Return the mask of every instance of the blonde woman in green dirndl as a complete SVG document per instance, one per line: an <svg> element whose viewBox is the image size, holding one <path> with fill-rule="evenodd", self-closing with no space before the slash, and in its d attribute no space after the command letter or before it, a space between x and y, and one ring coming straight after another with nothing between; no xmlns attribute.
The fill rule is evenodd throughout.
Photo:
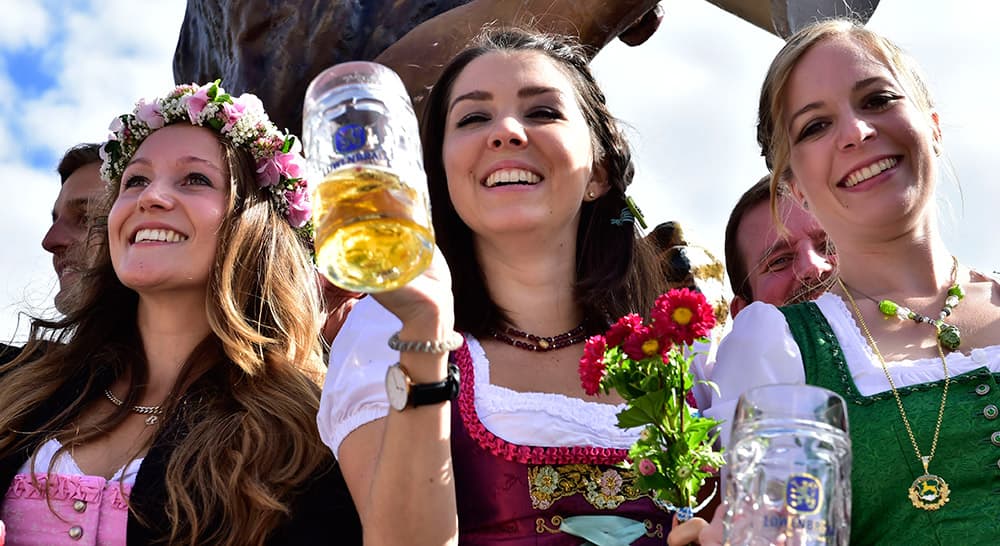
<svg viewBox="0 0 1000 546"><path fill-rule="evenodd" d="M851 544L990 544L1000 535L1000 384L1000 285L996 278L967 266L949 250L941 235L935 204L940 158L944 145L940 119L916 64L892 42L848 20L816 23L793 36L772 62L762 89L757 137L773 174L772 189L784 184L795 198L815 214L836 248L839 265L828 292L815 301L781 308L755 302L740 313L719 351L713 378L720 390L707 413L730 422L738 396L749 388L766 383L809 383L837 391L848 403L853 451ZM711 525L697 520L675 530L670 543L700 535L702 544L720 543L722 508Z"/></svg>

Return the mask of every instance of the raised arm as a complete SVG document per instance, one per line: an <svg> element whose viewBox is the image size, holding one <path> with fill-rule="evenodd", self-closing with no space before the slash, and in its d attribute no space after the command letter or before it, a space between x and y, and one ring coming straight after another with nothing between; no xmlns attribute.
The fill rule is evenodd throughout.
<svg viewBox="0 0 1000 546"><path fill-rule="evenodd" d="M383 384L375 376L384 377L388 359L397 359L415 384L440 382L446 378L448 353L437 354L387 351L385 343L398 324L382 309L378 318L368 313L373 302L364 302L365 324L350 321L334 345L330 377L325 389L319 422L324 439L334 448L363 525L366 545L397 544L456 544L458 537L457 510L451 456L451 408L448 402L405 408L401 412L388 407ZM375 295L377 300L400 320L399 339L407 341L443 340L452 332L454 323L450 279L443 257L438 252L430 269L405 287L393 292ZM336 446L342 431L333 430L351 421L367 421L348 433ZM377 337L355 335L359 329L379 332ZM351 365L366 381L358 381L349 374ZM358 388L358 382L368 394L344 391ZM344 357L350 362L333 362Z"/></svg>

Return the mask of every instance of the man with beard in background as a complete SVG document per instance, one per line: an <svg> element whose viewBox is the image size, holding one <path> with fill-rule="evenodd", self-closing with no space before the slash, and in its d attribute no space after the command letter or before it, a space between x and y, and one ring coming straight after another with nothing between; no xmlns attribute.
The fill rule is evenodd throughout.
<svg viewBox="0 0 1000 546"><path fill-rule="evenodd" d="M733 317L752 302L761 301L778 306L816 298L827 289L830 276L835 267L835 256L824 231L813 215L780 190L777 199L777 210L781 225L776 224L770 205L770 175L764 177L742 195L730 215L725 234L725 250L726 266L734 296L730 308Z"/></svg>

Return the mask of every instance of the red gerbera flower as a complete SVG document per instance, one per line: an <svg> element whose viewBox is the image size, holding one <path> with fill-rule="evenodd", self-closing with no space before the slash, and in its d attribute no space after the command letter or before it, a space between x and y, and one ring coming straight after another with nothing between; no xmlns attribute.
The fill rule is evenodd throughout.
<svg viewBox="0 0 1000 546"><path fill-rule="evenodd" d="M585 391L589 395L594 395L598 393L600 387L600 383L605 374L605 370L604 354L607 346L604 336L596 335L591 337L585 342L584 353L579 362L579 373L582 385Z"/></svg>
<svg viewBox="0 0 1000 546"><path fill-rule="evenodd" d="M640 325L634 329L633 333L626 339L623 345L623 349L627 356L633 360L641 360L658 355L662 357L666 355L671 347L671 340L665 336L659 335L656 331L649 327L644 325Z"/></svg>
<svg viewBox="0 0 1000 546"><path fill-rule="evenodd" d="M653 327L661 336L666 337L678 344L692 345L695 339L707 336L715 324L713 309L702 293L687 288L673 289L657 298L651 313L653 321Z"/></svg>
<svg viewBox="0 0 1000 546"><path fill-rule="evenodd" d="M621 345L623 341L631 335L636 328L642 325L642 317L634 313L630 313L620 318L606 333L606 339L608 347L613 347Z"/></svg>

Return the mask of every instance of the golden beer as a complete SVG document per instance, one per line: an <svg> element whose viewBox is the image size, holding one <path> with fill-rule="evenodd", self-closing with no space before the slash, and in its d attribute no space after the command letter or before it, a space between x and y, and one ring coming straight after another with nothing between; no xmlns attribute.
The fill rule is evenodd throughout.
<svg viewBox="0 0 1000 546"><path fill-rule="evenodd" d="M405 285L430 265L434 249L434 239L429 216L429 206L423 195L401 181L397 175L385 169L368 165L353 165L333 171L313 190L312 199L314 213L316 261L321 271L336 285L349 290L364 292L388 291Z"/></svg>

